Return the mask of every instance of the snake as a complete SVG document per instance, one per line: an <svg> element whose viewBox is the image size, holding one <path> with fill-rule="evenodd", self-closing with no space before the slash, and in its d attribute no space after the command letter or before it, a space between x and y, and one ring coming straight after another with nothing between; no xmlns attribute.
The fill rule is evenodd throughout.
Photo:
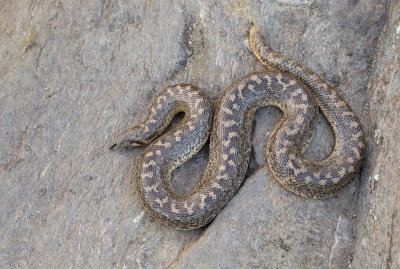
<svg viewBox="0 0 400 269"><path fill-rule="evenodd" d="M364 155L365 142L363 132L358 119L355 114L339 93L309 69L302 64L276 53L267 43L257 27L253 25L249 32L249 43L256 58L266 67L264 71L249 74L240 78L225 91L219 100L214 112L205 93L194 86L187 84L180 84L166 88L157 95L150 108L144 121L137 125L130 127L115 137L112 147L126 149L142 146L147 146L140 156L133 174L133 187L142 206L155 219L168 226L182 230L197 229L211 222L235 194L243 183L251 152L251 134L254 115L258 108L271 105L279 108L284 113L270 136L266 147L267 165L273 176L283 187L297 195L308 198L325 198L333 196L354 178L360 169ZM197 186L188 194L183 196L176 193L171 184L171 172L198 152L210 138L208 164ZM315 133L319 111L324 115L333 131L335 143L330 155L319 161L315 161L305 158L304 153ZM185 113L183 119L173 128L167 129L174 117L181 112Z"/></svg>

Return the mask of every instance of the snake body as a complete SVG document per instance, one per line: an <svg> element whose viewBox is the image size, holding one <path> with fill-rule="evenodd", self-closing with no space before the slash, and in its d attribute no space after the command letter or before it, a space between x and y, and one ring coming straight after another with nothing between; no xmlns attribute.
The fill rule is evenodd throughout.
<svg viewBox="0 0 400 269"><path fill-rule="evenodd" d="M288 190L303 197L324 198L335 194L354 177L359 170L364 153L364 136L357 117L339 94L331 87L306 67L274 52L266 43L257 28L253 27L250 31L250 44L257 58L268 67L267 71L244 76L230 86L222 96L213 115L208 99L201 91L190 85L176 85L163 90L153 102L146 118L141 124L131 127L115 138L116 146L126 148L144 145L148 145L141 155L134 173L134 187L140 202L153 217L165 224L180 229L195 229L209 223L219 212L236 192L243 182L248 164L251 148L250 135L254 112L260 107L270 105L278 106L283 112L283 116L270 136L267 146L267 163L275 178ZM207 167L197 187L188 195L183 197L176 194L171 186L170 179L171 172L198 151L207 141L210 133L210 151ZM331 126L335 136L335 145L331 155L321 161L312 161L305 158L303 154L315 132L318 109L322 112ZM184 112L185 116L178 126L165 133L166 128L178 112Z"/></svg>

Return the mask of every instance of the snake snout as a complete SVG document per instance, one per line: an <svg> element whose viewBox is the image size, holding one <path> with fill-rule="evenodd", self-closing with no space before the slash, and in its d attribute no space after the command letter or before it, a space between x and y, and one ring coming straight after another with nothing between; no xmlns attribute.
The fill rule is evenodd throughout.
<svg viewBox="0 0 400 269"><path fill-rule="evenodd" d="M144 145L146 144L140 141L128 139L125 139L123 140L118 141L109 148L112 149L116 147L121 148L128 148L139 147Z"/></svg>
<svg viewBox="0 0 400 269"><path fill-rule="evenodd" d="M124 140L115 143L110 146L109 149L112 150L116 148L128 148L139 147L145 145L145 144L139 141L128 140Z"/></svg>
<svg viewBox="0 0 400 269"><path fill-rule="evenodd" d="M129 128L117 136L114 140L114 144L110 146L109 150L110 149L119 148L128 148L139 147L147 144L143 142L139 139L137 139L137 135L136 132L131 132L133 131Z"/></svg>

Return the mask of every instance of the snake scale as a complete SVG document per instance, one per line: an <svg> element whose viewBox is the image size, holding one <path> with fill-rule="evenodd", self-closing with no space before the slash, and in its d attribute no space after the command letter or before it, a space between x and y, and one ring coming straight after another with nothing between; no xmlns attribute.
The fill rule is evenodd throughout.
<svg viewBox="0 0 400 269"><path fill-rule="evenodd" d="M260 107L270 105L276 106L283 111L283 116L270 136L267 146L267 163L274 177L288 190L303 197L324 198L335 194L354 177L360 168L364 152L364 136L357 117L348 105L336 91L306 67L301 64L277 54L265 42L263 37L256 27L251 27L249 40L252 50L261 63L268 68L265 72L254 73L240 78L227 89L221 98L214 114L206 95L193 86L181 84L170 87L160 92L151 106L146 118L141 124L131 127L116 137L114 147L127 148L148 145L141 155L134 173L134 187L140 202L154 218L169 226L179 229L195 229L207 224L215 217L237 191L243 182L248 164L251 148L251 129L254 113ZM191 157L206 143L210 134L210 151L207 167L197 187L188 195L183 197L176 194L171 186L170 175L173 170ZM335 137L335 145L330 155L322 161L312 161L305 158L303 154L315 132L318 109L322 112L331 126ZM179 125L164 133L174 116L183 111L185 115Z"/></svg>

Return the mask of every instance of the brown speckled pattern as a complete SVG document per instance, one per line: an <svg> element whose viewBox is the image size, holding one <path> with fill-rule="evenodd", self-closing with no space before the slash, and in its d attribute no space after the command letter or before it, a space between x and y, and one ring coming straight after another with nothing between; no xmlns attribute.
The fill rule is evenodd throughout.
<svg viewBox="0 0 400 269"><path fill-rule="evenodd" d="M280 56L267 46L258 30L254 26L250 31L250 44L256 56L271 71L251 74L240 79L227 89L221 98L213 118L209 102L202 92L190 85L176 85L161 92L152 105L144 122L128 129L115 139L116 147L130 147L149 144L142 154L135 171L134 186L140 201L148 212L159 221L179 229L195 229L209 223L219 212L236 192L243 182L249 159L251 146L250 141L251 127L255 110L262 106L273 105L278 107L285 113L270 137L267 146L267 162L275 178L288 190L305 197L322 198L332 196L351 180L359 170L364 153L364 138L360 125L355 115L347 104L336 91L305 67L298 63ZM210 133L210 154L207 168L197 188L190 194L184 197L177 196L170 185L170 172L191 157L204 145ZM322 161L316 162L304 158L303 154L315 132L318 107L328 120L334 132L336 143L331 155ZM180 112L185 112L185 117L179 125L165 134L161 135L175 115Z"/></svg>

